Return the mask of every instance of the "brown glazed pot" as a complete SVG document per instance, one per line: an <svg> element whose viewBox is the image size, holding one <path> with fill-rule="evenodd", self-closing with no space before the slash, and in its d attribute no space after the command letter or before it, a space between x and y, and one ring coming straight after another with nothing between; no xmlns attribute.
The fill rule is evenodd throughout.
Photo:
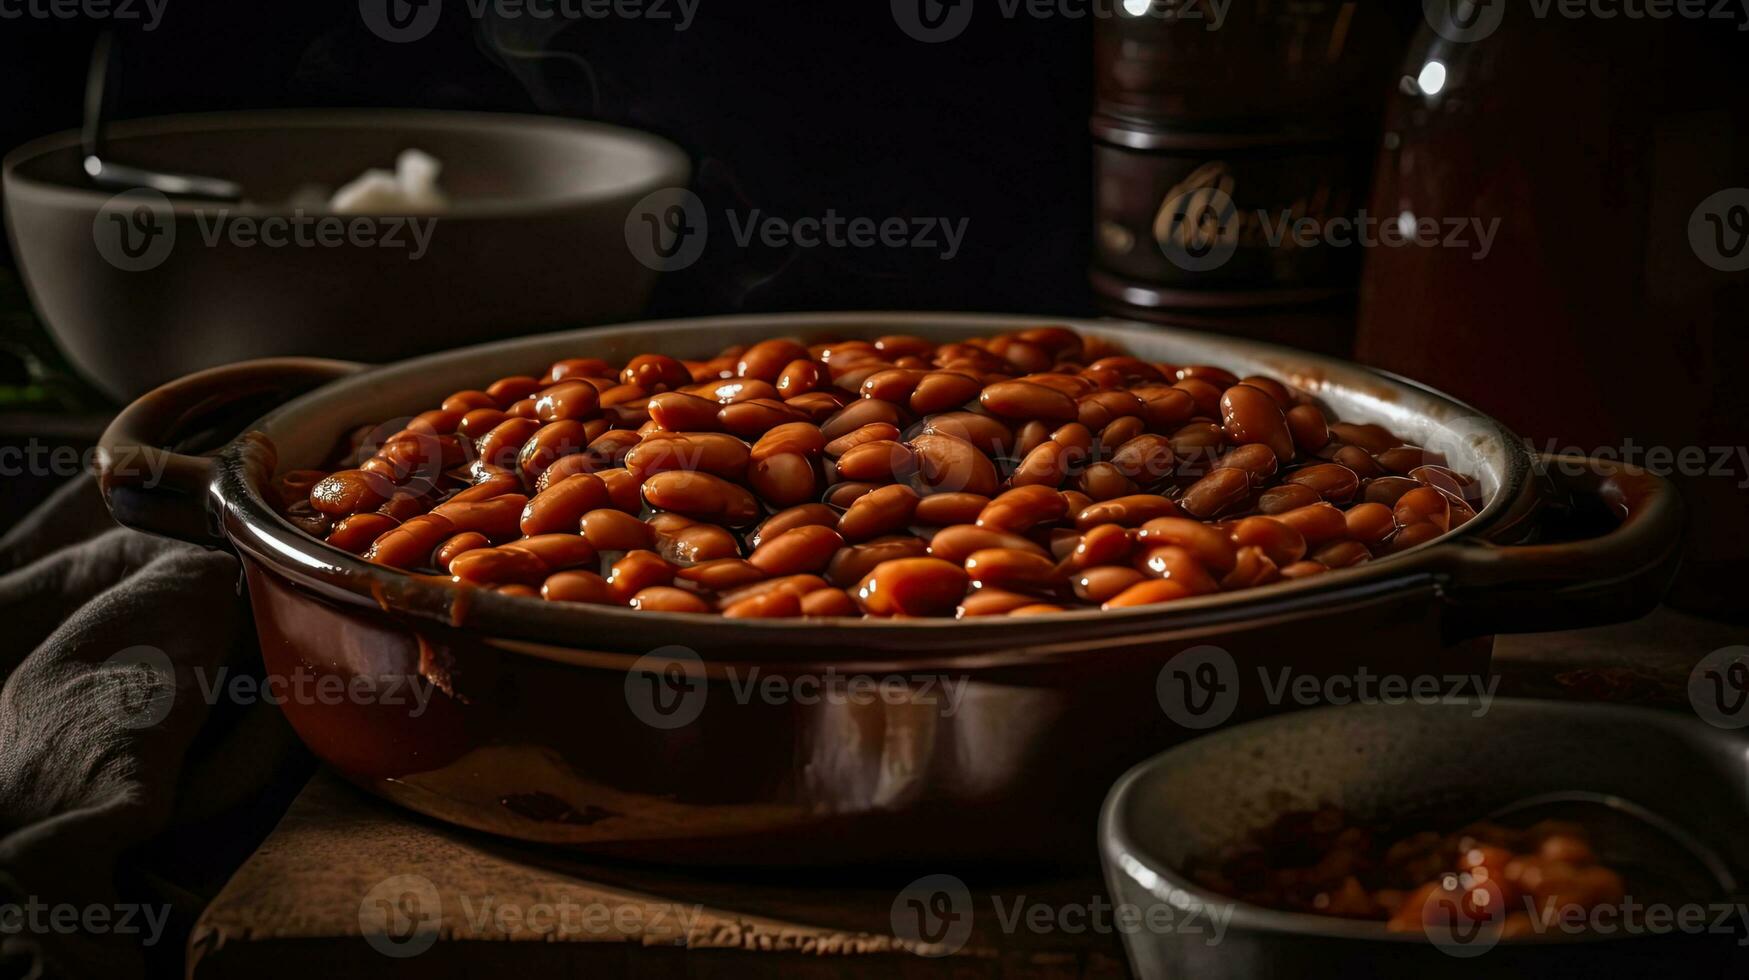
<svg viewBox="0 0 1749 980"><path fill-rule="evenodd" d="M690 358L766 337L917 335L945 340L1037 325L1019 317L866 313L717 318L619 326L501 342L371 369L336 361L277 359L212 369L160 388L122 412L100 446L104 491L117 520L134 527L232 548L243 558L267 671L362 684L389 677L430 696L423 711L403 696L292 697L283 710L314 752L360 785L422 813L495 834L656 861L750 865L822 865L885 861L1091 859L1098 802L1124 768L1192 734L1164 711L1156 688L1167 660L1190 646L1219 645L1244 669L1289 667L1308 675L1485 673L1494 632L1566 628L1636 617L1657 603L1676 560L1681 508L1663 481L1624 467L1572 458L1547 473L1512 434L1470 408L1410 382L1347 363L1250 342L1113 322L1070 322L1147 358L1273 375L1308 391L1341 418L1382 423L1479 476L1487 497L1475 520L1444 537L1386 560L1263 589L1132 610L971 621L749 621L550 603L473 590L372 565L305 535L277 515L261 492L276 471L323 463L337 436L360 424L410 414L480 380L539 370L562 355L623 359L646 350ZM160 449L248 403L322 385L257 419L215 454L196 457ZM1590 539L1530 544L1564 525L1572 501L1609 514L1610 530ZM1260 690L1239 690L1234 721L1280 710ZM842 696L851 675L891 679L885 696ZM794 683L794 697L768 697L764 685Z"/></svg>

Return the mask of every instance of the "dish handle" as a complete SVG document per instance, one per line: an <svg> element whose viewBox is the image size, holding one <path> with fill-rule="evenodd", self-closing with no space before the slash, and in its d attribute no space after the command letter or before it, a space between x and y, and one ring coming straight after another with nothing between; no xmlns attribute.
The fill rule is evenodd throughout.
<svg viewBox="0 0 1749 980"><path fill-rule="evenodd" d="M146 393L121 411L102 434L97 450L99 482L107 505L118 523L141 531L207 545L218 545L224 540L211 488L218 465L214 457L177 451L182 445L210 435L228 420L243 424L292 396L362 370L366 366L355 362L310 358L267 358L220 366L191 374Z"/></svg>
<svg viewBox="0 0 1749 980"><path fill-rule="evenodd" d="M1555 508L1540 524L1541 543L1508 546L1473 538L1442 550L1440 563L1445 597L1455 613L1449 621L1459 637L1574 629L1625 621L1646 614L1661 601L1678 565L1685 522L1684 507L1674 483L1632 465L1591 457L1537 453L1536 466L1554 486L1557 505L1564 497L1572 506ZM1587 535L1573 515L1606 513L1615 525L1601 534Z"/></svg>

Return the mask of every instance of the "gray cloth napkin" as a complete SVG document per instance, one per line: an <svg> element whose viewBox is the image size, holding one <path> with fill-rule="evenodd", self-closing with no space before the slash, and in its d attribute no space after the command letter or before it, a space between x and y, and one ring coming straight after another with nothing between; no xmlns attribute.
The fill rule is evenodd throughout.
<svg viewBox="0 0 1749 980"><path fill-rule="evenodd" d="M264 834L311 766L287 725L269 703L231 704L209 693L220 670L261 672L237 559L230 554L121 529L107 516L94 481L86 477L66 486L0 540L0 858L0 976L120 977L180 974L186 934L201 906Z"/></svg>

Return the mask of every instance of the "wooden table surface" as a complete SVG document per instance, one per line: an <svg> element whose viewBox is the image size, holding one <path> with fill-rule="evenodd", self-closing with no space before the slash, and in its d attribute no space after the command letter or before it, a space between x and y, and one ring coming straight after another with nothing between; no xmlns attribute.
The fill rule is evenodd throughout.
<svg viewBox="0 0 1749 980"><path fill-rule="evenodd" d="M443 826L389 806L324 772L311 782L274 832L206 910L190 941L189 972L197 980L237 977L527 976L763 976L777 971L796 976L1119 977L1127 973L1117 932L1077 923L1102 921L1103 887L1093 872L1080 879L969 881L963 900L971 911L972 933L951 955L932 956L901 923L910 875L818 875L808 879L697 876L633 866L586 863ZM1501 638L1494 657L1503 695L1616 701L1687 711L1686 681L1695 663L1716 649L1746 642L1749 630L1662 610L1638 622L1603 629ZM1043 928L1015 925L1015 914L1049 916Z"/></svg>

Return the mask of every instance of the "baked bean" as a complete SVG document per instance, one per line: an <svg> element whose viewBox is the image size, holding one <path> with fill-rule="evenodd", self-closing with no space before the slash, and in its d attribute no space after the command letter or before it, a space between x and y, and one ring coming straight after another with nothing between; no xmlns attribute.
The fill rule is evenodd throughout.
<svg viewBox="0 0 1749 980"><path fill-rule="evenodd" d="M393 482L385 477L359 470L346 470L331 474L317 482L310 491L309 501L317 511L334 517L374 510L396 491Z"/></svg>
<svg viewBox="0 0 1749 980"><path fill-rule="evenodd" d="M1219 586L1208 570L1190 550L1172 545L1142 546L1133 562L1134 566L1156 577L1178 582L1193 594L1205 594L1218 591Z"/></svg>
<svg viewBox="0 0 1749 980"><path fill-rule="evenodd" d="M818 457L826 448L826 443L817 426L809 422L792 422L777 426L762 434L749 452L749 458L755 462L780 454L795 454L811 459Z"/></svg>
<svg viewBox="0 0 1749 980"><path fill-rule="evenodd" d="M746 444L733 436L720 433L689 433L659 434L643 440L632 446L624 455L624 466L638 479L647 480L654 474L673 471L696 471L736 480L746 474L750 453Z"/></svg>
<svg viewBox="0 0 1749 980"><path fill-rule="evenodd" d="M598 476L584 473L571 476L539 493L527 502L519 518L519 529L524 536L561 532L577 532L584 514L605 506L609 499L607 486Z"/></svg>
<svg viewBox="0 0 1749 980"><path fill-rule="evenodd" d="M973 552L963 563L971 584L977 587L993 587L1014 590L1033 590L1048 589L1059 577L1055 563L1050 558L1026 550L1003 548L991 548Z"/></svg>
<svg viewBox="0 0 1749 980"><path fill-rule="evenodd" d="M945 434L926 434L913 438L910 444L915 453L918 478L930 493L961 492L990 496L996 492L998 477L994 464L973 443Z"/></svg>
<svg viewBox="0 0 1749 980"><path fill-rule="evenodd" d="M917 436L935 435L948 436L969 443L987 455L1005 455L1015 444L1014 433L1001 421L990 416L971 412L951 412L928 418L918 431Z"/></svg>
<svg viewBox="0 0 1749 980"><path fill-rule="evenodd" d="M1194 520L1177 517L1163 517L1148 521L1136 531L1135 538L1143 550L1165 545L1176 546L1190 553L1200 563L1223 575L1233 568L1236 558L1236 545L1226 532Z"/></svg>
<svg viewBox="0 0 1749 980"><path fill-rule="evenodd" d="M1086 602L1102 604L1112 599L1134 585L1149 580L1145 574L1130 567L1111 565L1086 568L1070 579L1075 595Z"/></svg>
<svg viewBox="0 0 1749 980"><path fill-rule="evenodd" d="M1312 553L1311 558L1327 568L1335 569L1348 567L1371 560L1371 552L1363 543L1351 540L1330 542Z"/></svg>
<svg viewBox="0 0 1749 980"><path fill-rule="evenodd" d="M1297 484L1281 484L1264 490L1258 499L1258 509L1260 513L1272 516L1320 502L1322 498L1314 488Z"/></svg>
<svg viewBox="0 0 1749 980"><path fill-rule="evenodd" d="M818 491L818 476L812 463L804 456L797 454L779 454L766 457L753 464L748 473L747 482L760 497L777 507L793 506L813 498Z"/></svg>
<svg viewBox="0 0 1749 980"><path fill-rule="evenodd" d="M661 557L676 564L689 564L741 556L739 539L724 528L711 524L695 523L668 533L658 530L657 536Z"/></svg>
<svg viewBox="0 0 1749 980"><path fill-rule="evenodd" d="M1362 497L1365 502L1382 504L1388 507L1394 507L1397 501L1406 493L1422 486L1419 482L1407 478L1387 476L1368 481L1362 491Z"/></svg>
<svg viewBox="0 0 1749 980"><path fill-rule="evenodd" d="M559 459L567 456L581 454L591 441L583 424L574 420L562 420L543 425L523 444L516 457L515 464L523 479L530 484L536 482L544 471Z"/></svg>
<svg viewBox="0 0 1749 980"><path fill-rule="evenodd" d="M1280 569L1280 576L1284 579L1295 580L1309 577L1329 571L1329 567L1311 559L1291 564Z"/></svg>
<svg viewBox="0 0 1749 980"><path fill-rule="evenodd" d="M1181 427L1197 414L1198 407L1194 398L1184 390L1168 387L1151 387L1132 391L1142 401L1142 417L1149 431L1163 433L1174 431Z"/></svg>
<svg viewBox="0 0 1749 980"><path fill-rule="evenodd" d="M1232 443L1241 444L1259 443L1268 446L1282 464L1291 461L1295 454L1295 445L1283 411L1276 399L1261 389L1239 383L1226 389L1220 396L1219 407L1223 430Z"/></svg>
<svg viewBox="0 0 1749 980"><path fill-rule="evenodd" d="M826 505L842 510L847 510L857 499L879 488L879 484L851 481L846 481L831 486L824 495L823 500Z"/></svg>
<svg viewBox="0 0 1749 980"><path fill-rule="evenodd" d="M1091 430L1100 430L1118 418L1135 417L1139 420L1143 412L1143 402L1135 395L1127 391L1107 389L1092 392L1077 398L1077 421Z"/></svg>
<svg viewBox="0 0 1749 980"><path fill-rule="evenodd" d="M1421 466L1440 463L1440 459L1420 448L1411 446L1400 446L1385 450L1376 456L1377 464L1390 473L1400 476L1409 474Z"/></svg>
<svg viewBox="0 0 1749 980"><path fill-rule="evenodd" d="M449 497L446 503L461 503L486 500L520 490L522 486L521 479L515 474L508 472L486 474L481 481Z"/></svg>
<svg viewBox="0 0 1749 980"><path fill-rule="evenodd" d="M769 576L781 576L804 573L816 573L824 570L845 542L843 537L833 529L816 525L808 525L791 530L764 542L748 557L748 562Z"/></svg>
<svg viewBox="0 0 1749 980"><path fill-rule="evenodd" d="M831 556L825 571L825 577L832 584L843 587L852 587L882 562L904 558L929 556L928 544L920 538L909 536L888 536L841 548Z"/></svg>
<svg viewBox="0 0 1749 980"><path fill-rule="evenodd" d="M683 392L667 392L651 396L647 408L652 421L666 431L675 432L709 432L718 429L717 414L721 406L713 400Z"/></svg>
<svg viewBox="0 0 1749 980"><path fill-rule="evenodd" d="M714 592L724 592L764 580L767 575L741 558L718 558L682 567L676 570L676 579L694 584L703 589Z"/></svg>
<svg viewBox="0 0 1749 980"><path fill-rule="evenodd" d="M1220 453L1225 443L1225 432L1220 426L1212 422L1191 422L1174 431L1169 440L1175 456L1199 468L1194 472L1206 472L1210 464Z"/></svg>
<svg viewBox="0 0 1749 980"><path fill-rule="evenodd" d="M1193 377L1180 380L1171 386L1190 395L1196 407L1196 414L1203 417L1221 418L1223 413L1221 405L1223 389L1205 380Z"/></svg>
<svg viewBox="0 0 1749 980"><path fill-rule="evenodd" d="M920 525L935 527L975 523L979 515L990 502L990 498L984 495L960 492L930 494L920 500L913 518Z"/></svg>
<svg viewBox="0 0 1749 980"><path fill-rule="evenodd" d="M498 402L485 392L476 390L465 390L453 394L445 398L441 404L441 410L448 412L458 412L464 414L482 408L498 409Z"/></svg>
<svg viewBox="0 0 1749 980"><path fill-rule="evenodd" d="M1263 487L1279 470L1278 456L1269 447L1259 442L1239 446L1217 458L1214 463L1215 468L1232 468L1244 470L1249 474L1253 487Z"/></svg>
<svg viewBox="0 0 1749 980"><path fill-rule="evenodd" d="M1015 431L1014 455L1023 458L1048 441L1052 430L1051 426L1042 420L1033 420L1022 423Z"/></svg>
<svg viewBox="0 0 1749 980"><path fill-rule="evenodd" d="M770 339L753 344L742 355L735 369L736 376L771 382L778 379L786 365L796 360L811 360L808 350L796 341L788 339Z"/></svg>
<svg viewBox="0 0 1749 980"><path fill-rule="evenodd" d="M1007 381L986 386L979 395L979 404L989 413L1002 418L1034 420L1062 423L1075 421L1077 417L1076 403L1068 394L1043 385L1025 381Z"/></svg>
<svg viewBox="0 0 1749 980"><path fill-rule="evenodd" d="M935 616L953 611L966 592L969 577L962 567L937 558L900 559L881 563L863 579L856 590L856 596L866 612L879 616Z"/></svg>
<svg viewBox="0 0 1749 980"><path fill-rule="evenodd" d="M1177 516L1180 512L1179 506L1167 497L1153 494L1136 494L1098 502L1078 512L1075 518L1075 527L1083 531L1102 524L1114 524L1124 527L1135 527L1155 518Z"/></svg>
<svg viewBox="0 0 1749 980"><path fill-rule="evenodd" d="M1260 389L1270 395L1280 409L1285 413L1296 405L1296 399L1291 391L1284 385L1275 379L1253 375L1241 379L1236 383Z"/></svg>
<svg viewBox="0 0 1749 980"><path fill-rule="evenodd" d="M1395 522L1400 528L1424 522L1434 525L1443 533L1451 527L1451 506L1446 495L1433 486L1424 486L1405 493L1397 502L1393 511Z"/></svg>
<svg viewBox="0 0 1749 980"><path fill-rule="evenodd" d="M775 387L780 396L787 401L797 396L811 392L822 385L826 379L826 371L819 363L807 358L797 358L788 363L780 373L775 383Z"/></svg>
<svg viewBox="0 0 1749 980"><path fill-rule="evenodd" d="M1336 449L1331 455L1331 462L1342 465L1351 470L1363 481L1383 476L1386 472L1368 453L1356 446L1343 446Z"/></svg>
<svg viewBox="0 0 1749 980"><path fill-rule="evenodd" d="M1308 487L1317 492L1324 500L1334 503L1344 503L1352 499L1359 488L1359 477L1354 471L1345 466L1335 463L1320 463L1306 466L1292 472L1286 478L1287 482Z"/></svg>
<svg viewBox="0 0 1749 980"><path fill-rule="evenodd" d="M1072 554L1072 565L1082 568L1119 563L1128 556L1133 543L1128 531L1115 524L1097 526L1079 536Z"/></svg>
<svg viewBox="0 0 1749 980"><path fill-rule="evenodd" d="M799 597L804 597L814 591L832 588L825 580L814 574L799 574L769 579L742 587L722 595L719 601L719 606L727 606L753 596L779 591L791 593Z"/></svg>
<svg viewBox="0 0 1749 980"><path fill-rule="evenodd" d="M1309 548L1315 548L1327 542L1346 538L1348 531L1344 513L1328 503L1318 503L1272 515L1276 519L1299 532Z"/></svg>
<svg viewBox="0 0 1749 980"><path fill-rule="evenodd" d="M496 543L517 537L520 533L520 516L529 499L523 494L504 494L486 500L461 502L451 501L434 507L431 513L447 519L457 531L478 531Z"/></svg>
<svg viewBox="0 0 1749 980"><path fill-rule="evenodd" d="M1239 508L1250 497L1251 485L1250 474L1243 470L1229 467L1215 469L1185 490L1177 504L1186 513L1201 519L1209 519Z"/></svg>
<svg viewBox="0 0 1749 980"><path fill-rule="evenodd" d="M431 500L420 494L403 491L397 493L378 507L375 514L393 519L396 523L429 511Z"/></svg>
<svg viewBox="0 0 1749 980"><path fill-rule="evenodd" d="M916 471L916 460L912 449L898 442L883 440L863 443L853 447L837 459L837 472L844 478L855 481L885 483L907 480Z"/></svg>
<svg viewBox="0 0 1749 980"><path fill-rule="evenodd" d="M437 567L447 569L454 558L465 552L477 549L491 547L490 542L484 535L470 531L454 535L439 543L432 556L432 563Z"/></svg>
<svg viewBox="0 0 1749 980"><path fill-rule="evenodd" d="M366 560L389 567L407 569L426 565L438 544L457 533L457 527L443 515L429 514L415 517L386 532L375 540L363 556Z"/></svg>
<svg viewBox="0 0 1749 980"><path fill-rule="evenodd" d="M1088 466L1081 475L1078 482L1081 491L1094 501L1101 501L1138 494L1140 488L1135 482L1126 476L1115 466L1108 462L1099 462Z"/></svg>
<svg viewBox="0 0 1749 980"><path fill-rule="evenodd" d="M1477 482L1469 479L1444 466L1428 464L1416 468L1408 474L1409 478L1426 485L1436 487L1463 501L1480 500L1480 487Z"/></svg>
<svg viewBox="0 0 1749 980"><path fill-rule="evenodd" d="M614 468L596 469L592 473L606 485L608 493L608 502L606 506L628 513L635 513L641 511L643 504L640 489L642 484L623 467ZM565 461L561 460L554 468L560 466Z"/></svg>
<svg viewBox="0 0 1749 980"><path fill-rule="evenodd" d="M824 389L785 399L785 405L804 414L810 422L819 425L845 406L850 399L840 392Z"/></svg>
<svg viewBox="0 0 1749 980"><path fill-rule="evenodd" d="M448 569L454 581L485 585L517 583L522 584L538 584L546 578L547 568L540 558L530 552L503 548L483 548L466 551L453 558Z"/></svg>
<svg viewBox="0 0 1749 980"><path fill-rule="evenodd" d="M550 367L544 379L546 383L553 384L574 377L602 377L615 376L617 373L610 363L598 358L573 358L556 361Z"/></svg>
<svg viewBox="0 0 1749 980"><path fill-rule="evenodd" d="M529 418L509 418L495 426L476 442L476 452L481 460L495 465L510 466L514 464L522 447L542 426L539 421Z"/></svg>
<svg viewBox="0 0 1749 980"><path fill-rule="evenodd" d="M895 484L871 491L857 498L839 519L837 530L848 542L859 542L895 531L910 523L919 499L918 495L907 486Z"/></svg>
<svg viewBox="0 0 1749 980"><path fill-rule="evenodd" d="M534 483L534 489L537 495L543 492L573 475L594 473L596 466L596 461L586 454L577 454L562 457L540 472ZM499 492L510 492L507 489Z"/></svg>
<svg viewBox="0 0 1749 980"><path fill-rule="evenodd" d="M540 391L534 402L534 413L536 418L544 422L553 422L563 420L586 420L596 417L600 410L599 392L591 385L580 381L569 381L556 384Z"/></svg>
<svg viewBox="0 0 1749 980"><path fill-rule="evenodd" d="M1309 455L1325 447L1330 442L1330 433L1325 415L1316 405L1301 403L1285 410L1285 419L1295 445L1300 453Z"/></svg>
<svg viewBox="0 0 1749 980"><path fill-rule="evenodd" d="M1275 566L1287 565L1302 559L1306 555L1307 544L1303 535L1291 525L1267 516L1255 516L1242 519L1235 523L1230 533L1232 542L1242 551L1247 548L1259 548Z"/></svg>
<svg viewBox="0 0 1749 980"><path fill-rule="evenodd" d="M818 618L850 617L858 614L859 610L854 599L842 589L830 588L811 591L801 596L801 611L804 616Z"/></svg>
<svg viewBox="0 0 1749 980"><path fill-rule="evenodd" d="M1397 528L1391 508L1379 503L1360 503L1349 509L1344 515L1349 537L1370 546L1381 545Z"/></svg>
<svg viewBox="0 0 1749 980"><path fill-rule="evenodd" d="M634 550L628 552L612 564L607 580L611 593L617 602L628 605L634 596L646 588L670 585L674 579L674 567L655 553L645 550Z"/></svg>
<svg viewBox="0 0 1749 980"><path fill-rule="evenodd" d="M619 378L622 385L637 385L652 394L686 387L692 383L691 372L675 358L661 354L643 354L632 358L621 372Z"/></svg>
<svg viewBox="0 0 1749 980"><path fill-rule="evenodd" d="M1279 565L1262 548L1254 546L1239 548L1235 568L1220 579L1220 587L1227 591L1258 587L1280 579Z"/></svg>
<svg viewBox="0 0 1749 980"><path fill-rule="evenodd" d="M1053 523L1061 519L1067 512L1067 503L1061 493L1044 486L1022 486L1001 494L982 510L976 520L977 526L1012 532L1023 532L1039 524Z"/></svg>
<svg viewBox="0 0 1749 980"><path fill-rule="evenodd" d="M585 513L580 522L580 533L599 551L627 551L650 548L655 542L654 528L631 515L616 509L599 508Z"/></svg>
<svg viewBox="0 0 1749 980"><path fill-rule="evenodd" d="M628 605L633 609L646 612L681 613L707 613L711 611L711 606L692 592L670 586L651 586L639 590L629 598Z"/></svg>
<svg viewBox="0 0 1749 980"><path fill-rule="evenodd" d="M575 533L537 535L512 541L499 547L503 550L511 550L527 552L538 558L547 572L551 572L596 564L597 552L584 537Z"/></svg>
<svg viewBox="0 0 1749 980"><path fill-rule="evenodd" d="M899 429L890 423L876 422L858 428L826 444L824 450L827 456L838 458L859 446L881 441L897 441L901 434Z"/></svg>
<svg viewBox="0 0 1749 980"><path fill-rule="evenodd" d="M665 471L643 480L642 491L645 501L654 508L673 511L695 518L720 520L731 525L748 524L760 514L760 508L752 493L738 485L708 473L684 471Z"/></svg>
<svg viewBox="0 0 1749 980"><path fill-rule="evenodd" d="M501 407L510 405L538 392L542 386L540 380L533 377L520 375L500 379L487 387L484 392Z"/></svg>
<svg viewBox="0 0 1749 980"><path fill-rule="evenodd" d="M1150 484L1171 473L1175 458L1170 440L1158 434L1142 434L1117 447L1109 461L1122 475L1144 485Z"/></svg>
<svg viewBox="0 0 1749 980"><path fill-rule="evenodd" d="M1047 552L1036 543L1018 534L970 525L959 525L941 529L929 541L930 556L957 564L961 564L974 553L980 550L996 548L1037 552L1042 558Z"/></svg>
<svg viewBox="0 0 1749 980"><path fill-rule="evenodd" d="M758 526L749 538L749 544L755 548L778 535L798 527L814 525L836 528L839 515L823 503L813 503L795 506L776 513Z"/></svg>
<svg viewBox="0 0 1749 980"><path fill-rule="evenodd" d="M1387 551L1393 554L1425 543L1439 537L1445 532L1438 526L1430 522L1422 522L1403 527L1390 538Z"/></svg>
<svg viewBox="0 0 1749 980"><path fill-rule="evenodd" d="M540 594L545 600L593 604L613 604L615 601L606 580L594 572L573 570L561 572L550 576L543 581Z"/></svg>
<svg viewBox="0 0 1749 980"><path fill-rule="evenodd" d="M956 618L962 619L1006 615L1017 609L1037 603L1036 596L988 587L972 590L962 599L955 612Z"/></svg>
<svg viewBox="0 0 1749 980"><path fill-rule="evenodd" d="M326 539L333 546L354 554L361 554L380 536L401 523L398 519L386 515L374 513L358 513L346 517L334 525Z"/></svg>
<svg viewBox="0 0 1749 980"><path fill-rule="evenodd" d="M896 428L902 420L899 409L891 403L872 399L861 399L847 405L820 425L822 436L830 443L854 431L870 424L883 423Z"/></svg>
<svg viewBox="0 0 1749 980"><path fill-rule="evenodd" d="M722 608L722 615L727 618L767 619L778 618L794 618L803 615L802 599L792 592L774 591L745 598Z"/></svg>
<svg viewBox="0 0 1749 980"><path fill-rule="evenodd" d="M1130 586L1103 603L1101 608L1107 610L1127 608L1164 603L1191 597L1196 594L1179 581L1171 579L1149 579Z"/></svg>

